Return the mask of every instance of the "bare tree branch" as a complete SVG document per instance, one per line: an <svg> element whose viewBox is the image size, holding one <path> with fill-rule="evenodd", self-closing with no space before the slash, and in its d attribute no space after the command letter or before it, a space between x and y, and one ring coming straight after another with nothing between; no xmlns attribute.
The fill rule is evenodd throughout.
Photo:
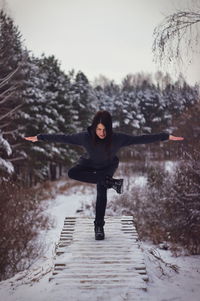
<svg viewBox="0 0 200 301"><path fill-rule="evenodd" d="M13 130L11 130L9 131L3 132L4 135L13 135L16 131L17 133L17 129Z"/></svg>
<svg viewBox="0 0 200 301"><path fill-rule="evenodd" d="M179 11L173 14L166 17L162 23L157 26L154 30L154 40L152 48L154 56L154 61L159 63L161 67L165 64L175 63L182 64L184 63L186 57L188 58L187 62L190 63L194 52L198 51L197 44L199 44L199 33L200 29L199 25L200 21L200 9L198 12L189 10L187 11Z"/></svg>
<svg viewBox="0 0 200 301"><path fill-rule="evenodd" d="M12 144L12 149L14 149L18 148L18 147L23 145L23 143L15 143L17 144Z"/></svg>
<svg viewBox="0 0 200 301"><path fill-rule="evenodd" d="M15 91L12 92L8 95L5 97L4 98L1 102L0 100L0 105L4 104L6 101L10 99L10 97L12 97L13 96Z"/></svg>
<svg viewBox="0 0 200 301"><path fill-rule="evenodd" d="M2 129L10 125L12 123L10 122L6 123L2 124L4 125L0 125L0 129Z"/></svg>
<svg viewBox="0 0 200 301"><path fill-rule="evenodd" d="M7 90L3 91L0 95L0 99L1 98L5 97L6 94L11 93L17 89L17 86L13 86L9 87ZM1 101L0 103L1 105Z"/></svg>
<svg viewBox="0 0 200 301"><path fill-rule="evenodd" d="M18 67L12 72L5 77L6 78L0 79L1 84L0 82L0 88L2 88L6 83L7 85L7 83L18 71L20 67L20 65L18 65Z"/></svg>
<svg viewBox="0 0 200 301"><path fill-rule="evenodd" d="M21 107L24 105L22 104L21 104L17 106L2 116L0 116L0 121L4 119L9 116L10 116Z"/></svg>
<svg viewBox="0 0 200 301"><path fill-rule="evenodd" d="M20 160L24 160L24 157L15 157L17 158L13 158L7 159L7 161L12 162L19 161Z"/></svg>

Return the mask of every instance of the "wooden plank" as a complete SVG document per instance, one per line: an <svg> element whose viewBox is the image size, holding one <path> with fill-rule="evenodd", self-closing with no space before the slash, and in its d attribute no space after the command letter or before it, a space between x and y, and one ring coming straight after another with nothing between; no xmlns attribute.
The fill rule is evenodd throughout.
<svg viewBox="0 0 200 301"><path fill-rule="evenodd" d="M49 279L59 285L71 288L80 292L93 290L97 290L97 287L108 291L110 295L115 294L116 287L130 291L130 300L134 300L134 295L135 289L147 289L148 276L146 270L144 258L141 250L138 244L138 234L134 224L133 216L123 216L121 217L107 217L105 220L105 240L101 241L95 241L94 236L94 226L93 219L86 217L69 217L65 218L63 227L56 250L56 256L54 264L54 269L52 275Z"/></svg>

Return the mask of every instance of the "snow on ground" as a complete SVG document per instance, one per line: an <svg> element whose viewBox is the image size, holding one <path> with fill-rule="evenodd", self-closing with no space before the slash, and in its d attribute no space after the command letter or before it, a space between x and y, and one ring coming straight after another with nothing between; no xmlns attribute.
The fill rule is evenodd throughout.
<svg viewBox="0 0 200 301"><path fill-rule="evenodd" d="M198 301L200 294L200 256L183 256L177 257L173 256L169 250L162 250L149 243L143 241L142 246L144 250L147 271L149 278L148 287L147 300L158 301ZM161 260L155 258L151 253L152 250L159 259L159 256ZM173 265L178 269L177 273L171 266ZM164 263L160 261L163 259Z"/></svg>
<svg viewBox="0 0 200 301"><path fill-rule="evenodd" d="M53 227L40 233L39 239L45 246L43 255L32 265L30 269L16 274L15 276L0 283L0 292L1 300L10 301L44 301L48 300L57 301L63 300L68 301L81 301L81 296L77 296L72 300L69 296L69 292L56 290L52 283L48 281L52 271L55 246L58 241L65 217L70 216L85 215L94 216L90 206L96 197L95 185L80 185L71 188L62 194L58 194L54 200L47 200L49 205L45 213L51 216L55 221ZM135 299L137 301L192 301L198 301L200 293L200 256L187 256L173 257L169 250L161 250L148 242L142 242L141 247L144 253L149 279L147 292L140 291ZM92 299L87 301L108 301L98 297L94 292ZM113 190L108 190L108 202L115 193ZM145 179L141 177L139 182L135 181L136 185L142 185ZM178 265L178 273L168 265Z"/></svg>

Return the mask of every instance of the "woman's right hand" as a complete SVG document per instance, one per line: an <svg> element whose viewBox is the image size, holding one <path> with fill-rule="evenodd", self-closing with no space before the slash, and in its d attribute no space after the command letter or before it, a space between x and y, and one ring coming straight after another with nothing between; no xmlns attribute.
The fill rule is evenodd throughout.
<svg viewBox="0 0 200 301"><path fill-rule="evenodd" d="M24 137L24 139L32 142L37 142L38 140L37 136L32 136L30 137Z"/></svg>

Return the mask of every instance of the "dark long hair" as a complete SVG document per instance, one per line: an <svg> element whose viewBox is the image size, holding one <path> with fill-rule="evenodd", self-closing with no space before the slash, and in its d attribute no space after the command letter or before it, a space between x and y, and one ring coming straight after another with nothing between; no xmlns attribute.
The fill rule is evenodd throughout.
<svg viewBox="0 0 200 301"><path fill-rule="evenodd" d="M93 119L91 127L90 127L94 145L96 145L99 143L105 143L106 151L107 149L108 154L110 154L110 150L112 141L112 136L113 132L112 127L112 118L111 114L108 111L102 110L96 113ZM102 124L105 126L106 132L106 136L105 138L101 140L96 134L96 130L97 126L100 122Z"/></svg>

